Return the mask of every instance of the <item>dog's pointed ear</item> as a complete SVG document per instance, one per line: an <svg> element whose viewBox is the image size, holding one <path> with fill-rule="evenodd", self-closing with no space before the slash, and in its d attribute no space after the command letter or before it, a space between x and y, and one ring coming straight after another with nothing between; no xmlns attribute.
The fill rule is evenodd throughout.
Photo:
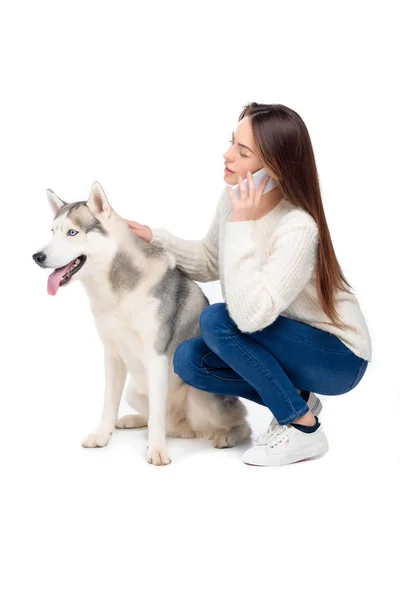
<svg viewBox="0 0 400 600"><path fill-rule="evenodd" d="M47 189L46 192L49 203L54 215L56 215L62 207L66 205L67 203L60 199L51 189Z"/></svg>
<svg viewBox="0 0 400 600"><path fill-rule="evenodd" d="M96 216L103 216L108 218L111 214L111 207L108 201L104 191L102 187L99 182L95 181L92 186L87 204L92 213Z"/></svg>

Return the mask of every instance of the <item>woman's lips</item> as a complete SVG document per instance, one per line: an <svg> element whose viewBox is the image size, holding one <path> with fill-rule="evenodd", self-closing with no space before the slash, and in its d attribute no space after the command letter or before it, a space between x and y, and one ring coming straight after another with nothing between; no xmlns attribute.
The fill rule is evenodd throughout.
<svg viewBox="0 0 400 600"><path fill-rule="evenodd" d="M225 172L228 173L233 173L233 171L232 171L225 166Z"/></svg>

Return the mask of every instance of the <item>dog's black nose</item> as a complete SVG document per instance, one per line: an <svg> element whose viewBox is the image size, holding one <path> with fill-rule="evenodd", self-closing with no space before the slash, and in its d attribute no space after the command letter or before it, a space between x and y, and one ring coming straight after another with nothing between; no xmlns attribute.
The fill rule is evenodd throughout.
<svg viewBox="0 0 400 600"><path fill-rule="evenodd" d="M43 266L43 264L46 258L46 255L42 252L37 252L39 253L35 253L32 257L34 260L39 266Z"/></svg>

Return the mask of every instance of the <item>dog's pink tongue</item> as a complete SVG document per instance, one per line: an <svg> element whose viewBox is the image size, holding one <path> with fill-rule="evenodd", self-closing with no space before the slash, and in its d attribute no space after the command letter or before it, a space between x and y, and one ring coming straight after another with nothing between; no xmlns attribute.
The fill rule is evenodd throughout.
<svg viewBox="0 0 400 600"><path fill-rule="evenodd" d="M50 295L56 295L60 285L61 279L68 270L69 266L75 261L72 261L65 266L54 270L50 275L48 279L47 290Z"/></svg>

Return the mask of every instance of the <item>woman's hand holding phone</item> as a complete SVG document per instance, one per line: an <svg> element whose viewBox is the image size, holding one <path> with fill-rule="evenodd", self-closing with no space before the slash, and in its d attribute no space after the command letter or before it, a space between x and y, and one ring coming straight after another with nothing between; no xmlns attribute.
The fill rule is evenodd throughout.
<svg viewBox="0 0 400 600"><path fill-rule="evenodd" d="M233 193L232 186L228 186L228 193L232 203L232 215L230 221L241 221L254 220L258 218L260 201L265 189L266 185L270 178L270 176L266 175L262 178L260 186L257 189L252 175L250 171L247 172L248 192L243 180L240 176L239 179L240 198L238 201L236 194Z"/></svg>
<svg viewBox="0 0 400 600"><path fill-rule="evenodd" d="M144 225L141 224L135 221L128 220L124 219L128 224L130 228L137 236L146 241L149 242L152 240L153 235L151 230L148 226Z"/></svg>

